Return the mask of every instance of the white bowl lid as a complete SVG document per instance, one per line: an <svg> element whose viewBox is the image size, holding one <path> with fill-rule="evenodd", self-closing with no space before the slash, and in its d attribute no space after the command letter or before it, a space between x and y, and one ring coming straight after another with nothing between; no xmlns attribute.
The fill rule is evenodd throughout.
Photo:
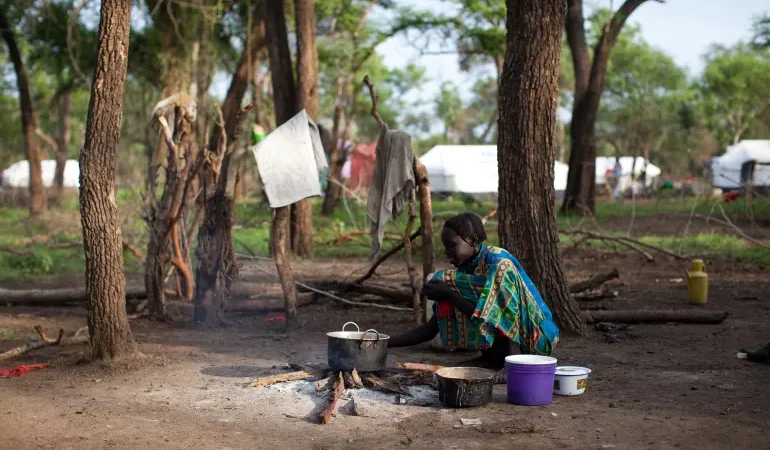
<svg viewBox="0 0 770 450"><path fill-rule="evenodd" d="M557 365L555 375L572 376L578 376L587 375L591 373L591 369L583 367L571 366L558 366Z"/></svg>
<svg viewBox="0 0 770 450"><path fill-rule="evenodd" d="M555 364L557 361L557 359L552 357L547 356L535 355L510 355L505 358L505 362L513 364L530 365L544 365Z"/></svg>

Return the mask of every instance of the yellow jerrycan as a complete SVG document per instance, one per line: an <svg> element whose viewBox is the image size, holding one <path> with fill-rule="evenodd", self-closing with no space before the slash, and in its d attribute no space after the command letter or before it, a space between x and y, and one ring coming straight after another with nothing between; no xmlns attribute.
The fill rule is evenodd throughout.
<svg viewBox="0 0 770 450"><path fill-rule="evenodd" d="M703 261L704 260L696 259L692 261L691 270L685 270L687 277L689 302L693 304L702 305L707 304L708 292L708 275L705 271L705 265Z"/></svg>

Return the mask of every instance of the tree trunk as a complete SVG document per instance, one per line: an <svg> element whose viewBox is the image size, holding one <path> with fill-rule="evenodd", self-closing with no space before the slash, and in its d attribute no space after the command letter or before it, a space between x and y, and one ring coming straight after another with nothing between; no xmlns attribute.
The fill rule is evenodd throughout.
<svg viewBox="0 0 770 450"><path fill-rule="evenodd" d="M612 16L609 23L605 26L601 36L594 49L592 62L590 59L585 34L582 0L568 0L568 9L566 25L567 36L575 69L575 90L573 106L572 122L570 127L571 145L568 177L562 212L574 212L580 214L593 214L595 207L595 172L596 146L595 125L604 84L610 53L628 16L646 0L626 0Z"/></svg>
<svg viewBox="0 0 770 450"><path fill-rule="evenodd" d="M122 116L122 99L126 75L130 25L131 3L121 0L102 0L93 82L88 114L85 143L80 153L81 178L80 183L80 203L86 268L85 277L89 332L93 357L100 359L132 355L136 350L136 345L129 326L125 308L125 283L122 253L122 237L116 197L115 175Z"/></svg>
<svg viewBox="0 0 770 450"><path fill-rule="evenodd" d="M26 72L13 30L8 22L4 7L0 11L0 31L8 47L8 53L13 64L16 75L20 101L22 124L26 154L29 165L29 201L28 208L31 216L39 216L45 210L46 204L45 192L42 179L41 159L41 150L36 134L37 125Z"/></svg>
<svg viewBox="0 0 770 450"><path fill-rule="evenodd" d="M60 204L63 195L64 171L68 155L68 151L71 134L70 128L72 99L72 90L70 88L63 90L58 99L57 112L56 159L56 164L54 180L54 195L51 202L57 205Z"/></svg>
<svg viewBox="0 0 770 450"><path fill-rule="evenodd" d="M251 29L236 72L233 76L222 109L224 124L217 123L212 131L208 145L209 154L217 155L221 145L226 145L225 155L222 161L215 161L206 165L201 176L202 193L199 201L203 210L203 218L198 231L198 247L196 251L197 267L195 273L195 298L194 321L214 325L219 324L223 320L227 297L232 283L237 276L238 268L235 263L232 242L232 233L234 205L233 199L226 196L226 190L229 164L234 142L240 133L240 128L242 117L241 103L259 63L259 54L265 47L265 28L261 8L256 7ZM222 143L222 125L227 140L226 144Z"/></svg>
<svg viewBox="0 0 770 450"><path fill-rule="evenodd" d="M344 106L351 94L351 86L354 73L350 73L344 81L338 83L337 90L337 100L334 113L332 135L332 145L329 160L330 158L328 175L329 179L322 207L322 214L328 216L332 214L342 193L341 182L341 171L347 156L345 144L344 134L341 129L343 123L349 119L345 117Z"/></svg>
<svg viewBox="0 0 770 450"><path fill-rule="evenodd" d="M317 120L319 104L318 79L318 58L315 40L315 33L316 29L315 18L314 0L294 0L295 10L297 41L297 110L305 109L312 120ZM313 257L313 239L312 204L310 199L305 199L293 205L291 228L291 248L298 256Z"/></svg>
<svg viewBox="0 0 770 450"><path fill-rule="evenodd" d="M276 128L290 119L297 113L296 93L293 76L292 64L284 13L283 0L266 0L264 4L266 32L269 58L272 75L273 98L276 117ZM283 289L284 295L287 323L292 327L297 321L296 300L297 296L295 283L287 253L289 227L290 207L282 207L274 210L273 220L271 230L271 247Z"/></svg>
<svg viewBox="0 0 770 450"><path fill-rule="evenodd" d="M507 49L499 96L500 118L498 143L500 216L498 228L502 246L518 255L543 297L548 300L553 310L556 322L564 331L581 332L586 328L577 305L570 295L558 248L559 238L556 224L553 187L554 175L556 111L558 103L558 80L561 46L561 28L566 10L560 0L507 0Z"/></svg>

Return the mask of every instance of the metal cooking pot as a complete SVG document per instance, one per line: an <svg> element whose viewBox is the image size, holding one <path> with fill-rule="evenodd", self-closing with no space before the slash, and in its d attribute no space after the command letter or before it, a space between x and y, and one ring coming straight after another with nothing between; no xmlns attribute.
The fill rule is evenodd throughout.
<svg viewBox="0 0 770 450"><path fill-rule="evenodd" d="M348 322L343 325L342 330L328 333L328 366L333 371L350 371L355 368L359 372L373 372L383 370L386 364L388 341L390 336L379 333L375 330L371 329L361 333L358 325L353 322ZM345 331L346 326L350 324L356 325L357 331Z"/></svg>
<svg viewBox="0 0 770 450"><path fill-rule="evenodd" d="M454 407L469 407L487 404L491 401L496 372L490 370L472 367L445 367L434 372L438 382L439 398L442 403Z"/></svg>

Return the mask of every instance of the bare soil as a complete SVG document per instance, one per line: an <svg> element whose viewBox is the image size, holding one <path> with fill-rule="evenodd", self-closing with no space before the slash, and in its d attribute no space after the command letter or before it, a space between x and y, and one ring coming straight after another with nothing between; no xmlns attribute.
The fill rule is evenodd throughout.
<svg viewBox="0 0 770 450"><path fill-rule="evenodd" d="M704 309L730 311L730 317L720 325L635 325L610 332L591 330L585 337L564 337L553 353L561 364L587 366L593 370L584 396L555 398L545 407L522 407L506 403L505 386L497 386L492 404L470 409L448 409L433 400L430 406L396 405L393 396L361 392L347 392L365 400L374 417L354 417L340 410L329 425L317 425L312 418L322 401L304 382L261 388L245 387L253 377L279 372L286 362L325 363L326 334L352 319L363 327L391 333L410 328L411 314L364 308L345 309L323 300L300 309L300 329L286 335L281 324L266 320L278 314L231 314L229 326L223 329L194 328L186 305L173 305L178 320L170 324L136 320L131 325L144 357L98 364L83 362L85 347L47 348L2 365L8 367L24 363L51 362L51 367L12 379L0 379L0 449L190 448L211 449L383 449L402 448L425 449L680 449L767 448L770 405L767 396L770 367L740 360L735 355L740 348L757 348L770 340L770 284L765 267L750 263L726 260L709 261L710 299ZM577 249L564 258L570 279L576 280L617 267L622 277L612 283L620 298L602 302L608 308L698 308L687 304L683 269L687 263L660 258L654 263L646 263L635 253L600 253ZM1 351L34 339L33 325L40 324L51 335L61 326L70 334L86 323L84 308L15 308L0 311L0 329L5 330ZM300 261L294 264L299 277L342 276L366 265L364 260ZM389 351L389 361L427 362L448 365L473 356L466 353L435 353L424 347ZM241 270L246 280L264 285L264 296L280 295L277 283L248 263ZM461 426L460 418L481 419L482 426ZM57 280L45 285L72 285L73 280ZM396 261L383 269L382 273L398 271ZM431 393L423 389L415 393L430 400ZM268 261L259 267L275 270Z"/></svg>

